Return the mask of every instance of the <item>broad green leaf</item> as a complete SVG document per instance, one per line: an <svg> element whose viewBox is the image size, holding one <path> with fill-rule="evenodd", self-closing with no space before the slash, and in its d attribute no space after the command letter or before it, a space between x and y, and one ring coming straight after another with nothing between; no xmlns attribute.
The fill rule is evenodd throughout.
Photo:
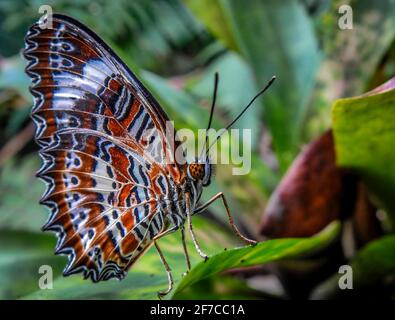
<svg viewBox="0 0 395 320"><path fill-rule="evenodd" d="M332 112L333 126L337 158L337 162L339 166L350 168L354 169L363 179L370 189L376 196L384 207L395 216L395 200L394 196L395 184L395 154L393 149L393 145L395 140L395 108L395 78L385 84L369 93L358 97L337 100L334 104Z"/></svg>
<svg viewBox="0 0 395 320"><path fill-rule="evenodd" d="M359 251L352 261L351 265L353 269L353 273L356 286L365 286L373 283L374 284L382 280L387 276L395 274L395 235L389 235L373 241L368 244Z"/></svg>
<svg viewBox="0 0 395 320"><path fill-rule="evenodd" d="M176 292L180 292L185 288L201 280L229 269L257 265L281 260L297 258L307 254L312 253L326 246L334 240L338 235L340 230L340 226L339 222L333 222L316 236L311 238L277 239L259 243L255 246L250 246L228 250L211 257L206 261L201 262L196 266L182 279L177 288Z"/></svg>
<svg viewBox="0 0 395 320"><path fill-rule="evenodd" d="M209 29L227 43L229 48L236 48L250 64L256 76L259 86L263 86L274 74L279 78L263 99L265 103L265 121L272 134L274 146L283 169L287 167L294 155L299 141L302 122L306 111L306 106L314 84L314 79L320 58L317 43L311 22L304 9L302 4L295 0L275 1L264 1L252 0L248 1L234 0L199 1L187 0L185 2L194 14L204 22L208 21L210 16L216 16L220 23L208 23Z"/></svg>

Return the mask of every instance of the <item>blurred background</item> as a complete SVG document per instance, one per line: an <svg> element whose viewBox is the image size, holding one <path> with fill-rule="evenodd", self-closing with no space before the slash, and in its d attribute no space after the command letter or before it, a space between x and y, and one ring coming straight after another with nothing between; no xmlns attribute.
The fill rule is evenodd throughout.
<svg viewBox="0 0 395 320"><path fill-rule="evenodd" d="M213 183L204 192L203 201L222 190L226 195L237 223L245 234L260 240L286 238L306 239L315 235L335 220L340 221L341 229L333 235L330 242L317 243L313 251L282 253L281 260L232 269L201 280L175 293L174 298L252 299L327 298L371 297L388 299L395 297L395 244L394 227L395 157L393 153L395 137L394 83L369 95L360 96L395 76L395 1L265 0L154 0L73 1L1 0L0 5L0 299L32 298L39 299L97 298L102 299L152 299L166 284L166 276L155 252L149 251L122 282L111 281L94 285L81 279L80 275L64 278L60 275L67 259L53 255L55 236L39 231L48 214L46 208L38 205L45 186L34 176L40 164L34 139L34 127L29 117L32 101L21 52L28 27L41 16L38 11L41 4L50 5L55 12L69 15L87 25L109 44L152 92L178 128L198 129L208 120L215 72L220 74L217 108L213 126L218 129L227 124L274 74L278 79L268 93L255 104L235 126L252 129L252 171L246 176L231 175L232 165L218 165ZM203 248L211 254L240 245L227 223L225 211L219 202L195 220ZM163 239L163 246L179 282L185 268L179 234ZM341 290L338 285L340 265L351 264L354 274L353 290ZM39 290L40 265L50 265L53 269L53 290ZM341 30L339 7L346 4L352 8L352 29ZM192 258L195 265L200 259L194 254ZM226 140L222 152L229 152Z"/></svg>

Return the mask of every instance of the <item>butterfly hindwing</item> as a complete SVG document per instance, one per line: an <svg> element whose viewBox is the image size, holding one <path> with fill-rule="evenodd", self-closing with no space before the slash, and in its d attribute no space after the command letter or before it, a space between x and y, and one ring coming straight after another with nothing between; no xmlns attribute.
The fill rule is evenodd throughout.
<svg viewBox="0 0 395 320"><path fill-rule="evenodd" d="M57 253L69 255L69 262L65 274L82 272L96 282L114 277L122 279L127 269L152 243L152 239L165 229L164 217L161 211L157 181L167 185L169 174L167 164L174 155L174 145L165 136L167 116L147 91L116 55L92 32L73 19L59 15L54 15L52 29L41 29L38 23L32 26L27 34L24 55L28 62L26 71L32 80L31 91L34 97L32 117L36 125L36 139L41 148L40 153L43 163L38 175L46 182L47 188L41 202L50 208L51 214L44 228L58 233ZM177 180L177 170L173 168L170 174Z"/></svg>

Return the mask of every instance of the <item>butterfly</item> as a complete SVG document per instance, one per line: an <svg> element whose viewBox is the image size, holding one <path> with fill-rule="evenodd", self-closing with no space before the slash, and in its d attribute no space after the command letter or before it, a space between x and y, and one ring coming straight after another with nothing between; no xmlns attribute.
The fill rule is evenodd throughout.
<svg viewBox="0 0 395 320"><path fill-rule="evenodd" d="M38 22L31 26L25 38L24 56L27 61L26 71L32 82L30 89L34 99L31 115L36 127L35 139L40 148L39 154L43 163L36 175L46 183L46 190L39 202L49 208L50 214L42 230L55 232L58 239L54 253L68 256L68 262L64 270L64 276L79 273L95 282L112 278L123 279L129 269L151 246L155 247L166 270L168 278L168 288L158 293L161 297L172 291L173 281L171 270L158 244L157 240L177 230L181 230L182 240L188 271L191 267L185 240L185 226L187 226L197 251L206 260L207 256L201 249L193 231L191 216L204 210L216 200L222 199L232 227L236 234L247 243L256 243L241 234L233 222L224 193L219 193L202 205L198 205L204 187L210 184L213 166L210 162L208 152L191 163L178 161L183 155L175 138L176 132L164 110L121 59L91 30L71 17L54 13L51 26L45 28ZM208 129L211 124L217 89L218 80L217 76ZM170 131L175 134L171 140L166 133Z"/></svg>

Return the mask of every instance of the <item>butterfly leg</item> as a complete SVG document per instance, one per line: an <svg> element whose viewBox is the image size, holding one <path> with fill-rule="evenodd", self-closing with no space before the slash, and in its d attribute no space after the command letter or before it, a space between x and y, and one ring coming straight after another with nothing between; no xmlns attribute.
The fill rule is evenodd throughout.
<svg viewBox="0 0 395 320"><path fill-rule="evenodd" d="M173 278L172 274L171 269L164 257L164 256L156 241L154 241L154 243L160 257L161 261L165 268L167 273L168 279L168 286L167 290L158 292L158 296L160 299L169 293L173 288Z"/></svg>
<svg viewBox="0 0 395 320"><path fill-rule="evenodd" d="M209 206L215 201L221 197L222 201L227 213L229 222L235 234L243 241L250 244L255 244L258 242L256 241L248 238L241 234L236 225L230 212L230 210L228 204L224 195L222 192L220 192L214 196L204 204L201 206L195 209L194 214L198 213L204 210Z"/></svg>
<svg viewBox="0 0 395 320"><path fill-rule="evenodd" d="M191 265L188 250L186 244L185 236L185 232L184 227L181 227L181 236L183 247L185 257L187 266L187 270L190 271L191 269Z"/></svg>
<svg viewBox="0 0 395 320"><path fill-rule="evenodd" d="M186 194L187 220L189 231L191 235L196 250L202 258L206 261L208 258L208 257L201 249L193 230L192 221L191 217L192 215L190 208L189 195L187 192Z"/></svg>

